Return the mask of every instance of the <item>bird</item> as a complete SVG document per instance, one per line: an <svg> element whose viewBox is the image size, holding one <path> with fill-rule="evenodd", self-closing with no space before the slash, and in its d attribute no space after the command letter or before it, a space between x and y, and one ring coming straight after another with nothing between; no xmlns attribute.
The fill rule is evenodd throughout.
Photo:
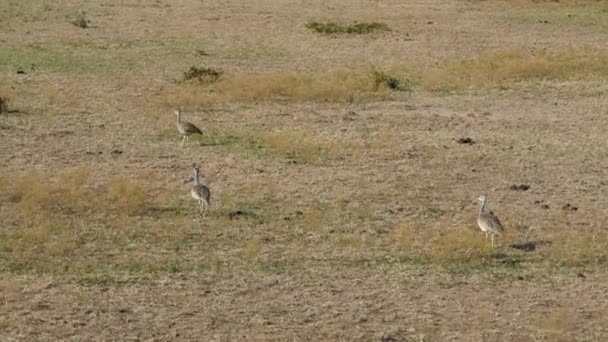
<svg viewBox="0 0 608 342"><path fill-rule="evenodd" d="M195 163L193 164L194 174L194 180L195 184L192 187L190 191L192 197L198 201L200 206L201 212L205 213L210 204L211 194L209 187L200 183L199 179L200 167Z"/></svg>
<svg viewBox="0 0 608 342"><path fill-rule="evenodd" d="M491 239L492 247L494 247L494 235L498 235L502 233L504 229L499 219L494 215L492 211L488 210L486 212L487 197L485 194L481 194L478 199L481 203L479 213L477 220L478 225L481 230L486 234L486 241L489 233L491 235Z"/></svg>
<svg viewBox="0 0 608 342"><path fill-rule="evenodd" d="M190 135L195 134L202 134L202 131L198 127L193 124L189 122L182 121L181 118L181 111L179 110L175 110L174 112L177 117L177 121L176 124L178 132L183 136L181 146L183 146L185 141L188 140Z"/></svg>

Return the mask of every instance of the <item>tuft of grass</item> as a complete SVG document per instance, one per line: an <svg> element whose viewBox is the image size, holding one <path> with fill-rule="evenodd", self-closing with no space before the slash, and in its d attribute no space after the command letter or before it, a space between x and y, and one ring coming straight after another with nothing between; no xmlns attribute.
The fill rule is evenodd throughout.
<svg viewBox="0 0 608 342"><path fill-rule="evenodd" d="M108 191L109 198L119 210L129 215L133 215L141 212L145 206L146 196L143 190L137 185L121 177L114 177L109 180Z"/></svg>
<svg viewBox="0 0 608 342"><path fill-rule="evenodd" d="M90 22L88 18L87 19L87 15L86 11L82 10L78 10L77 12L73 14L70 23L75 26L84 29L88 27Z"/></svg>
<svg viewBox="0 0 608 342"><path fill-rule="evenodd" d="M318 33L327 34L340 34L344 33L349 34L368 34L383 31L389 31L389 28L387 24L379 22L355 22L351 24L342 24L330 21L324 22L314 21L310 21L304 25L305 27Z"/></svg>
<svg viewBox="0 0 608 342"><path fill-rule="evenodd" d="M449 231L441 235L433 241L430 247L429 256L431 261L438 264L462 263L471 264L479 264L492 256L494 251L489 242L485 240L484 235L478 232L467 229L458 229Z"/></svg>
<svg viewBox="0 0 608 342"><path fill-rule="evenodd" d="M244 255L247 259L251 261L257 258L259 255L262 249L262 240L258 237L256 237L251 239L246 242L244 248L243 246L243 251Z"/></svg>
<svg viewBox="0 0 608 342"><path fill-rule="evenodd" d="M191 66L188 70L183 73L183 81L190 81L195 80L201 83L210 83L215 82L223 75L223 71L218 69L207 67L203 67Z"/></svg>
<svg viewBox="0 0 608 342"><path fill-rule="evenodd" d="M410 78L400 79L383 71L372 69L372 76L376 90L383 86L391 90L400 91L405 91L412 92L417 82Z"/></svg>

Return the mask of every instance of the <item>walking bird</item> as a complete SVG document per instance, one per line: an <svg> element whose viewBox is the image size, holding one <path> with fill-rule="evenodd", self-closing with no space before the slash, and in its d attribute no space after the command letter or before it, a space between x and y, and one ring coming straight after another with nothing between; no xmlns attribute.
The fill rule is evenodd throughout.
<svg viewBox="0 0 608 342"><path fill-rule="evenodd" d="M183 146L185 141L189 140L189 136L193 134L202 134L202 131L198 127L193 124L189 122L183 121L181 119L181 114L180 110L175 110L174 112L177 117L177 121L176 124L178 131L183 137L182 141L181 146Z"/></svg>
<svg viewBox="0 0 608 342"><path fill-rule="evenodd" d="M200 183L199 178L200 169L198 165L193 163L194 175L194 181L195 183L190 190L191 196L199 202L200 208L204 215L206 211L210 204L210 199L211 195L209 187Z"/></svg>
<svg viewBox="0 0 608 342"><path fill-rule="evenodd" d="M481 203L478 217L477 221L479 228L486 234L486 241L489 233L491 235L492 247L494 247L494 235L498 235L502 233L504 229L499 219L494 215L492 211L486 210L487 198L486 194L481 194L478 199Z"/></svg>

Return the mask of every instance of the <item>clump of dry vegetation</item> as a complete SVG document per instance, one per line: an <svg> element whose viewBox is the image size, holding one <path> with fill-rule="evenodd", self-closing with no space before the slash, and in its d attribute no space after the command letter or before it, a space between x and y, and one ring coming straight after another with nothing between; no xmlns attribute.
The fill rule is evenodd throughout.
<svg viewBox="0 0 608 342"><path fill-rule="evenodd" d="M223 71L218 69L207 67L203 67L191 66L188 70L184 72L183 76L183 80L186 81L196 80L200 83L209 83L217 81L223 74Z"/></svg>
<svg viewBox="0 0 608 342"><path fill-rule="evenodd" d="M343 24L331 21L324 22L314 21L310 21L304 26L318 33L329 34L339 34L343 33L352 34L366 34L383 31L389 31L389 28L387 24L379 22L357 22L350 24Z"/></svg>
<svg viewBox="0 0 608 342"><path fill-rule="evenodd" d="M83 29L89 27L90 22L87 16L87 15L86 11L82 10L78 10L77 12L73 14L70 23L75 26Z"/></svg>

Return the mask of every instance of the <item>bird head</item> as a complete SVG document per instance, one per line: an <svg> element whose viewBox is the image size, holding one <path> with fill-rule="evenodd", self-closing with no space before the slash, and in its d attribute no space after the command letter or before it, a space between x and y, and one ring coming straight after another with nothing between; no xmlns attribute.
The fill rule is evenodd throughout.
<svg viewBox="0 0 608 342"><path fill-rule="evenodd" d="M481 194L478 198L479 201L481 202L485 202L487 198L486 194Z"/></svg>

